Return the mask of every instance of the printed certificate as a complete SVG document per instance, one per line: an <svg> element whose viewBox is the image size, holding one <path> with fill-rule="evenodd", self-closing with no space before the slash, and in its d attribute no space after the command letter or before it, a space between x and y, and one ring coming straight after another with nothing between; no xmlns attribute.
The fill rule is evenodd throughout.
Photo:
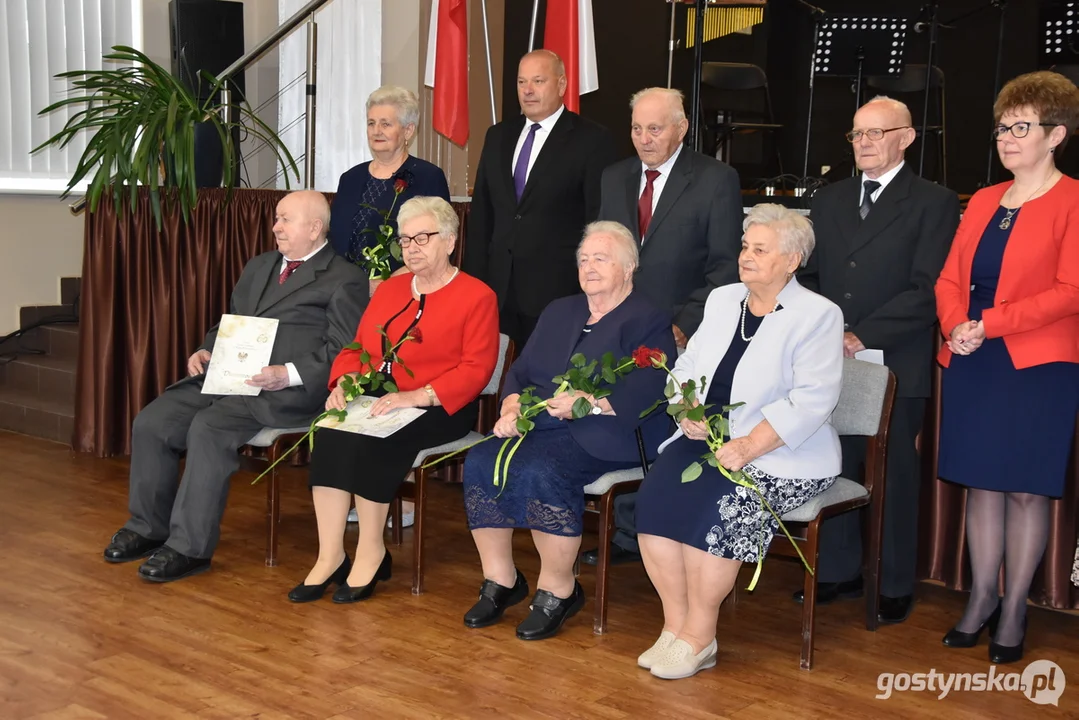
<svg viewBox="0 0 1079 720"><path fill-rule="evenodd" d="M370 409L377 398L362 396L349 403L346 407L347 415L343 422L331 416L318 422L317 426L381 438L388 437L424 414L425 410L417 408L399 408L378 417L370 417Z"/></svg>
<svg viewBox="0 0 1079 720"><path fill-rule="evenodd" d="M269 365L279 321L279 319L223 314L202 389L202 394L257 396L262 389L249 385L244 382Z"/></svg>

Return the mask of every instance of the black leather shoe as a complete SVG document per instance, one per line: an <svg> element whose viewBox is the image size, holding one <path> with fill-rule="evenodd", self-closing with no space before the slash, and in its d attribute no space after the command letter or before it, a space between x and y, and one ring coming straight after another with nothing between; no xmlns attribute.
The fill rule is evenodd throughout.
<svg viewBox="0 0 1079 720"><path fill-rule="evenodd" d="M1023 659L1026 627L1026 618L1024 618L1023 625L1023 635L1018 645L1010 646L1006 646L998 644L991 639L989 645L988 656L991 663L996 664L1008 664L1017 662Z"/></svg>
<svg viewBox="0 0 1079 720"><path fill-rule="evenodd" d="M942 644L948 647L957 648L970 648L974 647L978 644L981 635L985 628L989 628L990 635L994 634L1000 617L1000 605L999 601L997 606L993 612L979 627L975 632L962 632L953 627L942 639Z"/></svg>
<svg viewBox="0 0 1079 720"><path fill-rule="evenodd" d="M854 580L835 583L818 583L816 604L821 605L827 605L839 599L853 599L862 597L864 592L862 576L858 576ZM793 594L793 600L801 604L804 600L804 590L799 590Z"/></svg>
<svg viewBox="0 0 1079 720"><path fill-rule="evenodd" d="M127 528L122 528L114 534L109 544L105 549L103 554L106 561L112 563L120 563L132 561L150 555L164 544L164 540L155 540L144 537Z"/></svg>
<svg viewBox="0 0 1079 720"><path fill-rule="evenodd" d="M522 640L539 640L553 636L559 631L566 619L573 616L583 607L585 600L584 593L579 582L575 581L573 593L567 598L558 598L548 591L538 589L532 600L530 613L523 622L519 624L516 630L517 637Z"/></svg>
<svg viewBox="0 0 1079 720"><path fill-rule="evenodd" d="M343 581L339 586L332 597L333 602L339 604L347 604L361 601L370 597L373 593L378 581L386 581L392 578L392 557L387 549L379 566L370 582L361 587L353 588Z"/></svg>
<svg viewBox="0 0 1079 720"><path fill-rule="evenodd" d="M610 547L609 558L611 566L637 562L641 562L642 559L639 553L627 550L616 544L612 543ZM598 565L598 548L585 551L581 554L581 559L583 563L594 566Z"/></svg>
<svg viewBox="0 0 1079 720"><path fill-rule="evenodd" d="M298 603L312 602L321 598L330 584L344 585L351 568L350 559L346 552L344 559L338 568L322 583L314 585L299 584L288 593L288 598L291 602Z"/></svg>
<svg viewBox="0 0 1079 720"><path fill-rule="evenodd" d="M499 621L507 608L524 600L529 595L529 587L525 578L521 572L517 572L513 587L505 587L491 580L485 579L480 590L479 599L464 616L464 624L470 628L481 628L489 626Z"/></svg>
<svg viewBox="0 0 1079 720"><path fill-rule="evenodd" d="M903 622L910 617L914 604L914 595L908 595L896 598L889 597L881 595L878 610L878 621L884 624L898 624Z"/></svg>
<svg viewBox="0 0 1079 720"><path fill-rule="evenodd" d="M184 555L164 544L145 562L139 567L138 572L143 579L153 582L163 583L177 580L209 570L211 565L211 559L194 558Z"/></svg>

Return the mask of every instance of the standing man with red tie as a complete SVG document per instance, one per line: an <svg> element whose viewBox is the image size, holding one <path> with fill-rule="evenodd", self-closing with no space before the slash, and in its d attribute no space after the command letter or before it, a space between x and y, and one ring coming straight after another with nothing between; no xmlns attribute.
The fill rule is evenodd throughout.
<svg viewBox="0 0 1079 720"><path fill-rule="evenodd" d="M543 309L554 299L580 292L575 253L585 225L597 219L600 203L600 179L602 172L616 157L614 138L607 129L566 109L562 103L567 84L563 62L550 50L536 50L521 58L517 82L518 96L523 114L493 125L487 132L476 177L464 249L463 270L487 283L498 294L501 330L510 336L520 350L531 334Z"/></svg>
<svg viewBox="0 0 1079 720"><path fill-rule="evenodd" d="M603 173L600 219L620 222L632 231L640 247L640 260L633 286L670 314L676 344L682 349L700 324L708 294L716 287L738 281L737 263L741 245L743 214L738 174L728 165L682 145L688 126L680 90L648 87L631 97L631 137L638 156L614 164ZM617 528L610 554L613 564L639 560L635 526L635 492L615 498L615 523ZM597 549L584 552L583 561L594 565L598 559Z"/></svg>

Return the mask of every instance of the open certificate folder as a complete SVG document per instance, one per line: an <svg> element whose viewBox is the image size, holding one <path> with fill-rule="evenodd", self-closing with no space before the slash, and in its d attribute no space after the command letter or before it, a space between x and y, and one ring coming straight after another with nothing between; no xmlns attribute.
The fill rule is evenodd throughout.
<svg viewBox="0 0 1079 720"><path fill-rule="evenodd" d="M279 322L277 318L269 318L224 314L221 320L202 388L202 394L256 396L261 392L261 388L248 385L244 382L269 365Z"/></svg>
<svg viewBox="0 0 1079 720"><path fill-rule="evenodd" d="M342 421L334 417L328 417L318 422L317 426L381 438L386 438L423 415L425 411L417 408L398 408L387 414L376 417L370 417L370 409L377 398L362 396L349 403L346 407L347 417Z"/></svg>

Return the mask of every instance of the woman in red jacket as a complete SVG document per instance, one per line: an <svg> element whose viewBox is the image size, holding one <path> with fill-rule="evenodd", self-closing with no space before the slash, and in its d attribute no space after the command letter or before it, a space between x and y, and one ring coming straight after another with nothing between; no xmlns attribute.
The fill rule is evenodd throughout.
<svg viewBox="0 0 1079 720"><path fill-rule="evenodd" d="M385 439L332 429L318 430L310 467L310 480L319 533L319 558L303 582L288 594L293 603L319 599L332 582L339 586L333 596L335 603L351 603L370 597L378 581L390 578L392 561L382 539L389 506L420 450L460 439L474 427L477 417L477 398L492 376L499 351L498 309L494 292L480 281L461 272L450 263L460 223L454 210L443 198L418 196L402 204L398 214L399 241L409 273L390 277L377 288L362 317L354 339L370 357L365 363L359 350L343 349L331 367L327 409L343 409L346 404L341 378L375 369L391 377L398 390L378 397L370 408L372 417L407 408L424 408L424 414ZM359 519L359 538L354 562L349 560L342 541L353 495Z"/></svg>
<svg viewBox="0 0 1079 720"><path fill-rule="evenodd" d="M965 614L942 641L948 647L974 647L986 625L991 628L990 662L1005 663L1021 660L1026 626L1026 604L1031 582L1049 537L1049 498L1061 496L1079 404L1079 183L1058 171L1054 161L1079 123L1079 89L1063 75L1039 71L1018 77L1005 85L995 103L995 138L1000 159L1015 180L987 188L972 196L936 287L938 318L947 341L938 358L944 367L938 476L967 487L966 530L972 570L972 589ZM1005 597L998 599L998 578L1002 560L1006 567Z"/></svg>

